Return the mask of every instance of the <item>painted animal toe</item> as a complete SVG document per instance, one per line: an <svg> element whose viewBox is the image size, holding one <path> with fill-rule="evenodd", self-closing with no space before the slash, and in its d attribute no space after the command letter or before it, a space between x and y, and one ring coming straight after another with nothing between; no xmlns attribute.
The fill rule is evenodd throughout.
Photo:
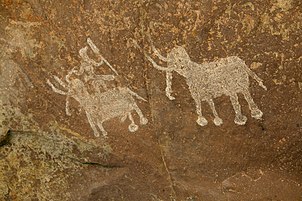
<svg viewBox="0 0 302 201"><path fill-rule="evenodd" d="M197 124L199 124L201 126L205 126L209 123L208 122L204 117L198 117L197 122L196 120Z"/></svg>
<svg viewBox="0 0 302 201"><path fill-rule="evenodd" d="M134 132L138 130L138 126L135 124L130 124L128 128L130 132Z"/></svg>
<svg viewBox="0 0 302 201"><path fill-rule="evenodd" d="M126 115L124 116L122 116L121 121L122 122L124 122L127 118L129 116Z"/></svg>
<svg viewBox="0 0 302 201"><path fill-rule="evenodd" d="M170 99L168 100L175 100L175 97L171 96L167 97Z"/></svg>
<svg viewBox="0 0 302 201"><path fill-rule="evenodd" d="M247 117L243 115L239 115L235 117L234 122L239 125L244 125L246 123L247 119Z"/></svg>
<svg viewBox="0 0 302 201"><path fill-rule="evenodd" d="M107 131L103 130L102 133L102 137L104 138L108 138L108 134ZM100 135L96 136L99 137L99 136Z"/></svg>
<svg viewBox="0 0 302 201"><path fill-rule="evenodd" d="M223 120L221 118L217 117L215 118L214 119L214 124L217 126L219 126L223 124Z"/></svg>
<svg viewBox="0 0 302 201"><path fill-rule="evenodd" d="M141 119L140 122L142 125L146 125L148 123L148 119L144 117L144 118Z"/></svg>
<svg viewBox="0 0 302 201"><path fill-rule="evenodd" d="M100 134L97 129L93 129L93 133L95 137L100 137Z"/></svg>
<svg viewBox="0 0 302 201"><path fill-rule="evenodd" d="M251 116L256 119L261 119L263 115L262 111L258 109L255 109L257 110L253 110L251 113Z"/></svg>

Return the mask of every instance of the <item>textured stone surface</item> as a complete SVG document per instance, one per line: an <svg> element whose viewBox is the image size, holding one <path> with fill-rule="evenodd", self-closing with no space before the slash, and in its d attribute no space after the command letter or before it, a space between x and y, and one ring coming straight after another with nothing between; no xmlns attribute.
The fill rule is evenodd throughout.
<svg viewBox="0 0 302 201"><path fill-rule="evenodd" d="M301 2L292 0L220 1L184 1L180 0L158 1L133 0L127 1L96 0L64 1L27 0L2 0L0 6L0 127L0 200L191 200L233 200L302 200L302 103L301 32L302 13ZM175 100L169 100L165 95L166 79L165 72L155 69L152 64L134 44L133 39L161 66L166 66L166 62L161 62L153 55L148 34L152 39L155 46L164 56L177 46L183 46L191 60L199 64L231 56L238 56L264 81L267 91L263 90L251 77L249 90L255 102L264 114L260 121L251 117L248 105L240 93L239 98L243 114L248 118L244 126L233 123L235 115L229 96L225 95L214 99L216 109L223 122L220 126L214 126L212 111L206 102L201 103L203 114L209 124L203 127L196 123L197 117L194 101L184 77L173 71L172 88ZM139 116L133 112L134 122L140 127L133 133L128 130L130 119L110 118L102 124L108 133L108 138L96 137L87 114L87 106L83 106L83 102L70 98L70 115L65 112L66 96L55 93L47 82L64 91L54 76L66 82L65 76L73 70L85 65L78 51L87 46L88 57L98 62L101 58L87 45L87 38L91 39L102 55L118 73L117 76L106 64L93 68L96 75L113 75L115 80L105 81L108 88L128 88L146 100L134 100L149 122L141 126ZM71 80L80 80L90 95L97 93L94 80L83 82L84 76L73 73ZM86 97L86 101L95 108L90 111L98 111L104 102Z"/></svg>

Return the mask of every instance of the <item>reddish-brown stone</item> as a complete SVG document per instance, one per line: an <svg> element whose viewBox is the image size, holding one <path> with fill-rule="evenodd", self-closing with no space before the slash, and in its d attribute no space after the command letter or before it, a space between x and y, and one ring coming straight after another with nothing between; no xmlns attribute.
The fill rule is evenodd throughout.
<svg viewBox="0 0 302 201"><path fill-rule="evenodd" d="M5 0L0 2L0 102L1 108L0 123L0 200L171 200L220 200L302 200L302 129L302 112L301 25L302 15L300 2L291 0L219 1L146 1L142 0L118 1L105 0L61 1L13 1ZM199 64L233 56L239 57L264 81L267 91L263 90L251 77L249 90L255 102L264 114L261 120L252 119L248 105L240 93L239 98L243 114L248 117L245 125L234 124L235 115L229 96L225 95L214 99L216 109L223 122L221 126L214 126L212 111L206 102L201 103L203 114L208 121L208 125L201 127L196 122L195 104L185 78L173 71L172 89L175 100L169 100L165 95L166 79L165 72L155 69L152 64L134 44L133 39L159 64L165 67L166 63L158 60L152 52L149 33L156 47L164 56L177 46L183 46L191 60ZM134 100L148 120L146 125L139 124L139 116L133 111L134 122L140 126L134 133L128 131L130 120L122 122L120 118L109 119L103 123L109 138L96 137L83 107L79 101L70 98L70 117L65 112L66 96L54 92L47 81L64 90L56 81L54 75L65 82L65 76L74 69L79 69L83 60L79 54L80 49L87 46L87 38L91 39L102 55L117 71L117 76L105 64L94 70L96 75L115 75L115 80L106 82L109 89L127 87L147 101ZM90 93L94 93L94 83L86 81L84 87ZM100 59L90 48L87 55L96 62ZM82 79L81 75L73 74L72 80ZM94 104L95 110L99 110L100 104Z"/></svg>

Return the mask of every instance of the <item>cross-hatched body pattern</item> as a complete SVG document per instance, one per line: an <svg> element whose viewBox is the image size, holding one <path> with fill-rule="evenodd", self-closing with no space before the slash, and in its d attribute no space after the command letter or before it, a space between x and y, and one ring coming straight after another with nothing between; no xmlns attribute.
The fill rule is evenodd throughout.
<svg viewBox="0 0 302 201"><path fill-rule="evenodd" d="M147 101L126 87L114 87L108 88L106 82L110 81L115 79L115 75L95 75L93 68L106 63L116 75L118 75L114 68L101 56L102 60L101 62L96 62L88 57L87 52L88 47L87 46L78 51L82 60L79 68L73 68L66 76L64 81L56 76L53 76L54 78L63 90L58 89L54 84L47 80L47 84L51 87L53 91L66 96L66 114L71 115L69 104L70 98L74 99L79 103L81 108L84 109L87 119L93 131L95 136L99 136L101 131L102 135L107 137L107 132L102 125L106 121L117 117L121 118L121 121L125 121L128 118L131 122L128 128L130 132L134 132L138 130L138 125L136 125L132 116L132 112L136 112L140 119L140 124L147 124L148 120L144 116L137 104L134 97L141 100ZM88 37L87 42L95 54L100 54L97 48ZM89 87L93 89L92 93L88 89L88 85L93 85Z"/></svg>
<svg viewBox="0 0 302 201"><path fill-rule="evenodd" d="M180 46L173 48L167 55L167 57L162 56L153 44L152 40L150 39L152 50L159 59L167 63L167 67L163 67L159 65L134 41L135 45L144 52L145 56L152 64L157 69L166 72L166 96L171 100L175 99L172 95L172 71L176 72L185 78L191 94L196 104L196 112L198 116L197 123L202 126L208 125L208 122L202 114L201 106L201 102L204 101L208 103L214 115L214 124L218 126L222 124L223 120L219 116L215 108L214 99L223 95L229 96L232 105L235 112L235 117L234 122L239 125L244 125L248 118L241 113L241 106L238 100L238 93L243 94L250 108L252 117L260 120L263 114L262 112L255 103L249 91L249 76L256 80L260 86L266 90L262 80L253 72L248 67L243 60L236 56L232 56L225 58L223 58L213 62L205 62L201 64L192 61L184 48Z"/></svg>

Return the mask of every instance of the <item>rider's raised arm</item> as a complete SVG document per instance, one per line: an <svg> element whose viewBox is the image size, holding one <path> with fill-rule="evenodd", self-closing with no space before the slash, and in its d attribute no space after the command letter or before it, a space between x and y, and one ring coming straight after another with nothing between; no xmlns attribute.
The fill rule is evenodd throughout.
<svg viewBox="0 0 302 201"><path fill-rule="evenodd" d="M98 48L97 47L90 38L87 38L87 42L89 46L96 55L101 58L101 62L99 63L94 63L95 65L93 66L99 66L103 64L103 62L117 75L118 75L117 71L113 68L109 62L102 56Z"/></svg>
<svg viewBox="0 0 302 201"><path fill-rule="evenodd" d="M103 59L99 62L97 62L94 60L90 58L89 57L87 53L88 47L89 46L85 46L85 47L80 49L79 52L80 57L84 60L83 61L88 63L94 66L100 66L104 63Z"/></svg>

